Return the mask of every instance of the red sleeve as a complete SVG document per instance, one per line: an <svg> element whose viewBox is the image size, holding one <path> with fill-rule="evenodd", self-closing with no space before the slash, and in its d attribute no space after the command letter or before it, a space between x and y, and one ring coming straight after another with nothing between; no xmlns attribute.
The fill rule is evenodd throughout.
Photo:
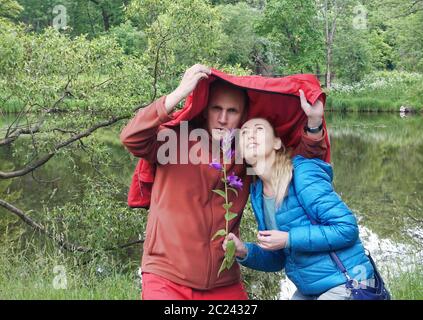
<svg viewBox="0 0 423 320"><path fill-rule="evenodd" d="M326 142L326 135L327 133L325 128L323 128L323 132L320 138L313 138L307 135L303 129L301 139L299 144L293 151L292 157L297 156L295 155L300 155L306 158L318 158L325 161L328 148Z"/></svg>
<svg viewBox="0 0 423 320"><path fill-rule="evenodd" d="M157 151L162 142L157 141L157 135L160 125L171 120L172 116L168 115L165 106L165 102L166 96L163 96L146 107L139 110L135 117L131 119L127 125L123 129L120 135L120 140L125 146L134 156L142 158L152 163L155 163L157 159Z"/></svg>

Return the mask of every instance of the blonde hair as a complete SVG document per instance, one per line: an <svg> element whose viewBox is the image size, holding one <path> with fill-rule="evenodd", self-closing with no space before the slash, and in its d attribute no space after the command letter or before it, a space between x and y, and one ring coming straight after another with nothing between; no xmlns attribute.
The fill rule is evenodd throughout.
<svg viewBox="0 0 423 320"><path fill-rule="evenodd" d="M280 207L288 193L289 185L292 179L292 175L293 167L291 159L291 151L286 149L281 141L281 149L277 150L275 156L275 160L272 167L271 183L273 190L275 193L275 203L277 208ZM273 130L274 137L279 137L274 127L270 123L267 119L263 119L268 122Z"/></svg>
<svg viewBox="0 0 423 320"><path fill-rule="evenodd" d="M280 207L284 199L287 195L289 185L292 179L292 171L293 167L289 151L288 153L283 145L282 148L276 151L275 160L273 164L272 170L271 183L273 189L275 193L275 197L276 207Z"/></svg>
<svg viewBox="0 0 423 320"><path fill-rule="evenodd" d="M292 175L293 167L291 159L291 151L286 149L281 140L281 149L276 150L275 158L274 162L272 166L271 183L272 188L275 194L275 202L276 208L279 208L288 193L288 188L290 183L292 179ZM272 129L274 137L279 137L275 129L272 125L267 119L260 117L256 118L266 121ZM256 181L255 176L253 179L254 183Z"/></svg>

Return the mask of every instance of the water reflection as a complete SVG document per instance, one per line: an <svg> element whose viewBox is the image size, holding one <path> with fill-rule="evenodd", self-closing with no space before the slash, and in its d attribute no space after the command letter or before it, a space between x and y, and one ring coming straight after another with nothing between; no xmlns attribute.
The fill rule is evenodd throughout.
<svg viewBox="0 0 423 320"><path fill-rule="evenodd" d="M418 239L407 234L406 230L411 227L423 227L416 222L422 220L423 186L423 137L421 133L423 129L423 119L420 115L403 118L396 114L329 114L327 118L329 129L331 134L332 160L334 168L334 185L336 190L361 219L361 223L375 232L381 237L399 241L422 243L422 239Z"/></svg>

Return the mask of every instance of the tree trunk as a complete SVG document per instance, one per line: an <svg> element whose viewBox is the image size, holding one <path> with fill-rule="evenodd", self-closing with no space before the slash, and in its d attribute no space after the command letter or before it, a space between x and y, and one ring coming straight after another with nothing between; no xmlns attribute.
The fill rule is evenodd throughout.
<svg viewBox="0 0 423 320"><path fill-rule="evenodd" d="M332 56L332 51L331 44L329 44L327 45L326 56L326 68L325 81L325 85L327 89L330 89L331 87L331 78L332 78L331 74Z"/></svg>
<svg viewBox="0 0 423 320"><path fill-rule="evenodd" d="M102 12L103 22L104 26L104 30L107 32L110 28L110 14L108 14L108 13L104 7L101 8Z"/></svg>

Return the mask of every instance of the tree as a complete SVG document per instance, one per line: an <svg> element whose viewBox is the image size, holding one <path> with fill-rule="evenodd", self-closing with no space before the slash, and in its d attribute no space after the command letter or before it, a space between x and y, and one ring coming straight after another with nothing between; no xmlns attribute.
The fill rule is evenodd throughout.
<svg viewBox="0 0 423 320"><path fill-rule="evenodd" d="M52 25L53 20L57 14L53 13L53 9L59 5L63 6L66 10L67 22L67 26L71 28L72 35L87 34L94 36L104 31L107 32L112 27L118 25L124 21L124 7L129 4L127 0L64 0L59 3L55 0L47 0L43 1L35 0L18 0L25 9L21 14L21 18L26 25L31 25L35 31L40 32L45 28Z"/></svg>
<svg viewBox="0 0 423 320"><path fill-rule="evenodd" d="M254 63L252 63L252 56L254 62L254 50L260 40L259 37L255 31L254 26L260 17L261 13L259 10L251 7L244 3L238 3L234 5L230 4L217 6L218 12L221 18L222 28L222 33L221 46L219 49L219 59L224 63L231 65L239 64L244 67L249 68L254 67Z"/></svg>
<svg viewBox="0 0 423 320"><path fill-rule="evenodd" d="M317 18L315 2L312 0L291 1L285 0L269 0L264 10L263 17L258 25L258 29L259 33L270 41L273 52L278 59L280 64L279 70L283 73L308 72L315 70L316 65L321 59L322 48L321 35L319 28L319 22Z"/></svg>
<svg viewBox="0 0 423 320"><path fill-rule="evenodd" d="M16 204L16 197L2 192L0 199L1 214L7 212L16 216L27 225L51 238L63 248L72 251L93 252L124 246L128 243L140 243L137 229L144 228L138 212L127 209L125 193L127 186L112 179L103 173L112 163L104 144L95 137L95 133L102 129L118 124L132 116L133 112L153 99L151 90L153 81L141 60L125 55L113 37L101 36L89 41L84 35L73 39L49 27L39 34L27 34L20 28L0 23L0 75L0 112L13 99L19 103L20 111L2 133L0 149L9 150L9 154L18 156L20 160L15 167L2 164L0 170L0 190L7 188L9 182L23 177L35 177L35 173L53 161L62 161L71 155L81 154L86 155L97 175L94 179L75 171L86 184L85 196L80 203L69 202L50 209L31 211Z"/></svg>
<svg viewBox="0 0 423 320"><path fill-rule="evenodd" d="M332 74L333 62L333 48L338 25L340 20L347 19L348 13L351 7L354 2L350 0L345 0L341 1L335 0L318 0L318 4L323 21L324 25L325 44L326 60L325 83L326 88L330 89L331 87Z"/></svg>
<svg viewBox="0 0 423 320"><path fill-rule="evenodd" d="M164 94L177 86L179 75L188 67L196 63L215 64L219 62L219 50L223 36L220 17L217 9L211 6L207 1L199 0L179 0L175 1L169 0L158 1L150 0L133 0L128 7L126 13L132 24L144 32L148 40L148 46L142 56L149 61L154 61L151 65L152 72L156 74L160 83L166 86L157 86L158 94Z"/></svg>
<svg viewBox="0 0 423 320"><path fill-rule="evenodd" d="M16 19L23 10L23 7L15 0L0 0L0 18L4 18L12 20Z"/></svg>

